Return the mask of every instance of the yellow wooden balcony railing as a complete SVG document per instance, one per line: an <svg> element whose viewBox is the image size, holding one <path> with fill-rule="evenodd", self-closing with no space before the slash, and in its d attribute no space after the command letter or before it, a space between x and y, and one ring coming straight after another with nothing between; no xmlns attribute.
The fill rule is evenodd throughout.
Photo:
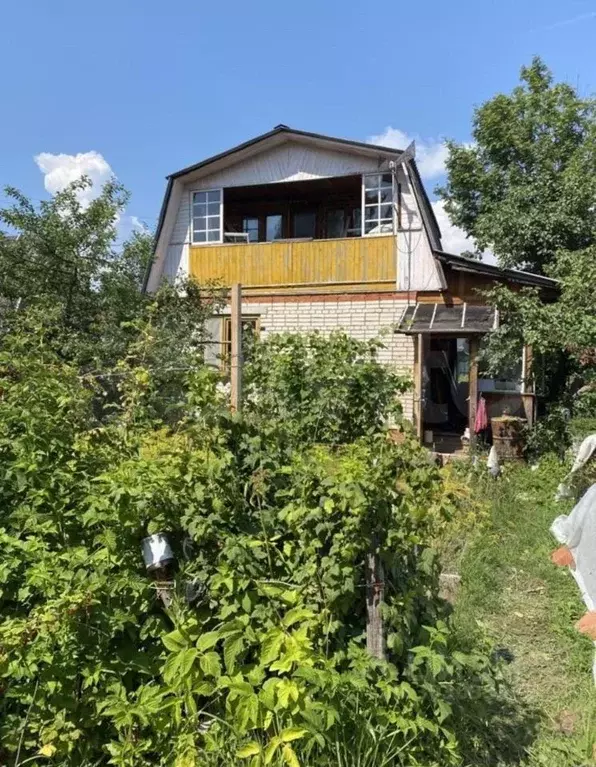
<svg viewBox="0 0 596 767"><path fill-rule="evenodd" d="M346 285L359 286L366 290L385 289L397 280L397 244L394 235L324 240L302 240L244 244L201 245L190 247L190 273L200 282L217 279L228 285L238 282L247 287L264 288L302 286L337 286L337 290Z"/></svg>

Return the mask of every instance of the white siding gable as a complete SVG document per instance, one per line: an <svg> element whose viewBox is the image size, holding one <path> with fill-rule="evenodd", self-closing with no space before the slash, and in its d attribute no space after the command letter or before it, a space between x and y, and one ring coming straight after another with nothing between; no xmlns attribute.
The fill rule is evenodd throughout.
<svg viewBox="0 0 596 767"><path fill-rule="evenodd" d="M377 157L368 157L355 153L325 150L298 142L286 142L202 179L191 188L200 189L276 183L373 172L386 165L380 166Z"/></svg>
<svg viewBox="0 0 596 767"><path fill-rule="evenodd" d="M425 229L418 203L408 176L401 166L398 172L398 180L401 190L401 226L398 233L399 262L398 289L409 291L437 291L443 289L443 284L441 268L433 254L428 234Z"/></svg>

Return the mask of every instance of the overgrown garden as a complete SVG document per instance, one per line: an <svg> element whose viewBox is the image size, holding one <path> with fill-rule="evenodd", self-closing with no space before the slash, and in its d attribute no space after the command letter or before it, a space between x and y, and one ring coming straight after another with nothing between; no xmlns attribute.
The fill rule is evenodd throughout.
<svg viewBox="0 0 596 767"><path fill-rule="evenodd" d="M9 765L217 767L230 764L346 767L546 764L559 752L572 759L589 755L583 742L567 749L535 747L542 720L537 698L509 685L505 656L486 639L502 639L485 614L491 588L496 600L510 574L500 541L526 547L509 559L521 570L528 539L510 532L521 521L513 512L524 480L489 485L472 471L440 471L401 418L396 397L409 383L377 361L378 342L361 343L343 334L275 337L255 343L247 369L243 413L231 413L220 371L204 365L205 320L226 298L218 286L168 285L151 297L139 290L151 252L151 238L140 234L117 250L115 224L127 196L113 183L85 209L77 199L84 179L37 208L13 189L14 205L0 213L9 235L0 238L0 763ZM455 220L509 264L528 265L561 278L561 297L545 307L533 293L496 295L505 321L492 346L492 363L501 365L521 339L534 345L546 379L559 382L548 391L554 410L534 451L560 449L555 404L573 407L583 386L581 415L590 415L594 338L593 194L579 183L593 159L593 105L554 83L538 61L511 97L499 97L477 113L475 147L452 147L447 195ZM160 586L145 569L141 548L145 536L166 532L177 559L172 581ZM439 595L440 558L455 557L470 578L456 613ZM378 589L383 589L383 660L367 652L367 607ZM542 204L559 172L564 178L556 208ZM497 486L505 499L498 509L486 503ZM371 556L383 577L370 579ZM388 439L387 423L397 425L397 438ZM503 221L513 216L520 226L504 229ZM530 514L532 497L520 506Z"/></svg>

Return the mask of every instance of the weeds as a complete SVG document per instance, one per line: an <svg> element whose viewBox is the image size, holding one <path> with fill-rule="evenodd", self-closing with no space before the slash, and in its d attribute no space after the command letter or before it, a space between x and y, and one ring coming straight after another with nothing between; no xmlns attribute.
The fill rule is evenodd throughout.
<svg viewBox="0 0 596 767"><path fill-rule="evenodd" d="M554 457L545 457L534 471L524 465L507 465L501 478L494 482L484 470L472 472L471 479L477 497L489 499L488 519L465 552L460 565L462 585L453 617L463 637L487 635L495 645L505 649L511 662L506 673L515 692L524 700L530 717L516 735L524 740L524 764L528 767L573 767L594 764L596 736L596 696L591 672L594 650L593 644L574 629L574 622L586 611L570 573L552 565L548 556L556 545L548 530L555 516L568 512L573 502L555 503L555 488L569 469ZM494 759L495 755L485 754L474 766L508 764ZM538 713L539 721L533 737L526 737L532 733L532 712Z"/></svg>

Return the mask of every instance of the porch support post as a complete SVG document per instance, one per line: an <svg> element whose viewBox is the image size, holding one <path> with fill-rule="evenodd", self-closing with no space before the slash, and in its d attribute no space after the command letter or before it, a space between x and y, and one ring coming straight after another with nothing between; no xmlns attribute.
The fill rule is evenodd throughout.
<svg viewBox="0 0 596 767"><path fill-rule="evenodd" d="M524 345L522 353L522 390L521 388L523 406L528 427L533 428L535 420L535 407L536 401L534 389L533 360L533 350L531 345Z"/></svg>
<svg viewBox="0 0 596 767"><path fill-rule="evenodd" d="M469 396L468 423L470 434L470 446L474 447L476 443L476 435L474 429L476 417L478 394L478 359L479 341L477 337L471 336L469 342Z"/></svg>
<svg viewBox="0 0 596 767"><path fill-rule="evenodd" d="M418 334L416 338L414 373L414 424L418 438L422 441L423 433L423 381L424 359L424 338L423 334Z"/></svg>

